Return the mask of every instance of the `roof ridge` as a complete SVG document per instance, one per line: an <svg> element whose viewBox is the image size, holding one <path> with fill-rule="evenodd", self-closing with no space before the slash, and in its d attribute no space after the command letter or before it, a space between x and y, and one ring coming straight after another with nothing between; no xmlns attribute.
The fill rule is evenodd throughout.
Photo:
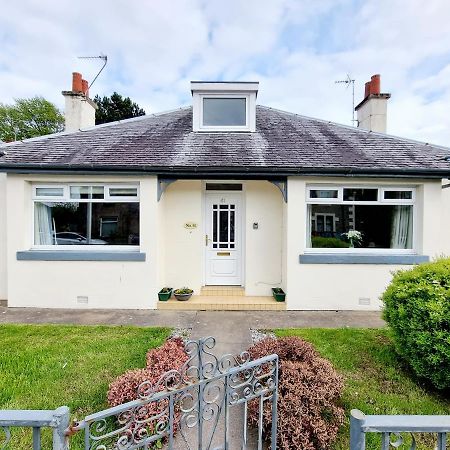
<svg viewBox="0 0 450 450"><path fill-rule="evenodd" d="M429 143L428 142L420 141L391 134L372 131L359 128L348 125L338 123L333 121L322 119L317 118L279 109L268 106L260 105L256 105L262 108L274 111L285 114L319 122L327 124L335 125L339 127L346 128L355 132L360 133L372 134L378 136L382 138L391 138L401 140L407 142L418 144L439 149L445 150L450 152L450 148L442 145Z"/></svg>
<svg viewBox="0 0 450 450"><path fill-rule="evenodd" d="M0 141L0 148L4 148L13 146L25 143L39 141L69 135L73 135L77 133L81 133L94 130L131 122L136 122L149 119L182 110L186 110L192 108L192 106L186 106L164 111L158 113L146 114L142 116L134 117L101 124L90 127L82 128L72 131L64 131L20 140L6 143Z"/></svg>

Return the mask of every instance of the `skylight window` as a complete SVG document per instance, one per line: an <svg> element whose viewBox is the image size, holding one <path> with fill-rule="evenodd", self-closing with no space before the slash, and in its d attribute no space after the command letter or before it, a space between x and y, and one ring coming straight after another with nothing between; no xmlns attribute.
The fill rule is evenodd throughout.
<svg viewBox="0 0 450 450"><path fill-rule="evenodd" d="M210 132L224 132L231 131L254 132L256 128L256 97L258 89L258 82L191 82L191 88L193 96L193 131Z"/></svg>

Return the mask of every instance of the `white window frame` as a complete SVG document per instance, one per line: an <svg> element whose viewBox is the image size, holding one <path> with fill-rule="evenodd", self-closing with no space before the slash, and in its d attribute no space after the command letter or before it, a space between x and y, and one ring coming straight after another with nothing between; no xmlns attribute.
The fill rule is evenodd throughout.
<svg viewBox="0 0 450 450"><path fill-rule="evenodd" d="M316 253L379 254L386 254L390 255L397 254L417 254L417 246L416 235L418 223L416 200L416 188L412 186L390 185L353 185L349 184L337 185L324 185L317 184L306 186L306 220L305 253L311 254ZM413 209L413 226L412 249L400 249L358 248L314 248L310 246L311 226L311 215L309 212L309 207L314 204L347 205L411 205ZM357 189L378 189L378 196L376 201L343 201L343 195L344 188ZM394 199L384 200L384 194L387 191L412 191L412 199ZM309 192L313 190L338 190L338 198L311 198Z"/></svg>
<svg viewBox="0 0 450 450"><path fill-rule="evenodd" d="M333 230L331 231L335 232L336 230L336 222L339 220L334 213L317 213L312 216L312 221L315 221L316 230L317 232L317 217L319 216L323 216L324 222L324 229L326 226L326 218L328 217L332 217L332 224Z"/></svg>
<svg viewBox="0 0 450 450"><path fill-rule="evenodd" d="M109 184L101 183L75 182L65 184L57 183L53 184L47 183L46 184L36 183L32 185L32 206L31 229L32 242L31 249L36 250L67 251L99 252L124 251L140 251L140 245L39 245L35 244L35 202L45 202L56 203L60 202L69 203L138 203L140 206L140 192L138 183L134 184L111 183ZM104 186L104 198L100 199L76 199L70 198L70 186ZM115 197L109 195L109 189L112 188L137 188L137 196L125 196ZM41 196L37 195L37 188L63 188L64 196ZM141 234L141 221L139 224L139 237Z"/></svg>
<svg viewBox="0 0 450 450"><path fill-rule="evenodd" d="M250 122L250 99L251 95L248 93L205 93L203 94L198 94L199 106L199 121L198 130L201 131L251 131ZM227 126L216 126L218 125L208 126L203 124L203 100L206 98L217 98L221 99L234 98L244 98L246 106L246 122L245 126L239 126L235 125Z"/></svg>

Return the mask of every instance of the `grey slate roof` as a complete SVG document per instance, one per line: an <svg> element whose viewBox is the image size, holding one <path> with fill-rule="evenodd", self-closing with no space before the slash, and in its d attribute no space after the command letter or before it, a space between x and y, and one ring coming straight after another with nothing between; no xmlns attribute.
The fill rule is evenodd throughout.
<svg viewBox="0 0 450 450"><path fill-rule="evenodd" d="M269 173L283 175L298 173L351 174L385 174L421 176L450 176L450 163L444 158L450 154L450 149L407 140L272 109L257 105L256 133L224 132L208 133L192 131L192 108L184 108L170 112L127 120L70 133L61 133L0 146L0 150L6 151L6 155L0 158L0 170L12 170L23 171L28 169L70 171L132 171L164 174L195 173L199 174L218 173L241 173L256 174Z"/></svg>

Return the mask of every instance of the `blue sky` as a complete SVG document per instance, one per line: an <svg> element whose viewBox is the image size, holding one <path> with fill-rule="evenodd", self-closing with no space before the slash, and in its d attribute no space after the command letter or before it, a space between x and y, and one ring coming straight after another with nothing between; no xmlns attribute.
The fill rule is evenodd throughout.
<svg viewBox="0 0 450 450"><path fill-rule="evenodd" d="M450 146L450 4L445 0L231 0L226 1L206 0L133 0L123 1L103 0L70 2L66 0L22 0L18 2L4 2L0 19L0 102L8 103L17 98L42 95L63 108L62 90L70 89L71 71L81 71L87 80L92 80L101 65L98 61L80 60L77 56L106 54L110 62L92 88L91 94L109 95L114 91L130 97L150 113L190 104L189 80L260 80L259 103L318 118L351 125L351 90L333 82L349 75L356 80L356 103L362 99L364 84L375 73L381 73L382 91L392 93L388 108L388 132L395 135Z"/></svg>

